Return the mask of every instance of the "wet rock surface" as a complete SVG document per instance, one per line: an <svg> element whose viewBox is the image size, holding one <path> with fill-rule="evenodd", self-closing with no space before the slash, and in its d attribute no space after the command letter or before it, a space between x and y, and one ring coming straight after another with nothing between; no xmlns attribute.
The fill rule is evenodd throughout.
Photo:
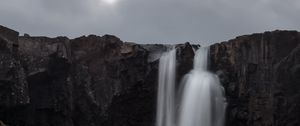
<svg viewBox="0 0 300 126"><path fill-rule="evenodd" d="M176 48L177 64L176 77L178 90L180 87L179 83L184 75L192 69L194 52L199 46L188 43L173 45L151 44L143 45L121 41L118 37L110 35L98 36L92 35L71 39L64 37L49 38L45 37L18 36L18 32L0 26L0 120L5 124L11 126L154 126L155 122L158 72L159 57L166 51ZM276 126L287 125L294 126L299 125L299 84L300 72L299 59L300 51L299 46L300 36L298 32L288 31L276 31L260 34L242 36L224 43L216 44L211 46L211 70L219 75L225 90L228 102L226 125L231 126L245 126L249 125L267 126L272 125Z"/></svg>

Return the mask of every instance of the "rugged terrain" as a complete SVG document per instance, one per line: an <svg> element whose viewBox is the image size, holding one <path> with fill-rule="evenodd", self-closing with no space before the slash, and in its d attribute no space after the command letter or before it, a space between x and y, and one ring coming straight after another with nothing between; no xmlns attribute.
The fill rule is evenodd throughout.
<svg viewBox="0 0 300 126"><path fill-rule="evenodd" d="M64 37L51 38L45 37L32 37L28 35L21 36L15 31L0 25L0 126L6 124L10 126L154 126L155 122L157 80L158 76L158 60L161 54L170 49L172 45L150 44L146 45L124 42L115 36L109 35L100 36L92 35L71 39ZM225 88L228 105L226 123L229 126L300 126L300 79L300 33L293 31L274 31L260 34L255 34L243 36L211 46L210 57L211 70L219 75ZM194 51L198 46L186 43L173 46L177 49L177 83L192 68Z"/></svg>

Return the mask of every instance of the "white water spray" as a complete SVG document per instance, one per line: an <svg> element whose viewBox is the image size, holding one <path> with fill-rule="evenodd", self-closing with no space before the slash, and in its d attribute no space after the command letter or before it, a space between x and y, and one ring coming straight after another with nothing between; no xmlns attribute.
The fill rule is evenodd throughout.
<svg viewBox="0 0 300 126"><path fill-rule="evenodd" d="M174 106L175 102L174 100L175 94L175 82L176 62L176 50L174 49L169 52L165 53L164 53L160 59L159 64L159 77L158 94L157 107L156 126L175 126L174 120L175 116L175 110Z"/></svg>
<svg viewBox="0 0 300 126"><path fill-rule="evenodd" d="M185 79L186 78L182 96L180 113L179 118L179 126L224 126L224 120L226 104L225 99L223 93L223 89L221 85L217 76L207 71L208 61L208 54L209 50L207 46L206 48L201 48L197 50L195 55L194 62L194 69L190 73L186 75Z"/></svg>

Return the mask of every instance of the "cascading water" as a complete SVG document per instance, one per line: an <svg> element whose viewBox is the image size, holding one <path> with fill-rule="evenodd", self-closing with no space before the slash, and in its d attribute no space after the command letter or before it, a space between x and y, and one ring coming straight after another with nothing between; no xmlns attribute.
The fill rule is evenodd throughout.
<svg viewBox="0 0 300 126"><path fill-rule="evenodd" d="M183 90L180 94L180 99L179 105L180 107L179 112L175 112L175 105L179 101L175 102L175 89L176 53L175 49L162 55L160 59L159 66L159 81L158 92L157 111L157 115L156 126L221 126L224 124L224 120L226 104L222 86L220 84L218 77L207 70L208 64L208 57L209 47L197 49L194 59L194 67L192 71L186 75L183 79Z"/></svg>
<svg viewBox="0 0 300 126"><path fill-rule="evenodd" d="M207 47L203 48L197 49L194 60L194 68L190 73L186 75L185 79L185 83L182 95L180 112L179 119L179 126L222 126L224 122L225 111L226 105L225 99L223 93L223 89L221 85L217 76L207 71L208 57L209 48Z"/></svg>
<svg viewBox="0 0 300 126"><path fill-rule="evenodd" d="M176 62L176 50L174 49L164 54L163 54L159 62L159 80L158 91L157 110L157 115L156 126L175 126L174 122L175 114L174 104L175 104L174 100L175 94L175 82Z"/></svg>

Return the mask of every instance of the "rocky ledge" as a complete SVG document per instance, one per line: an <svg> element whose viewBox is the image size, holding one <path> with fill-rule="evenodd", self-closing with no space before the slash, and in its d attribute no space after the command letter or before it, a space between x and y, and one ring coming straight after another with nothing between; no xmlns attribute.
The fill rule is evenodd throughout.
<svg viewBox="0 0 300 126"><path fill-rule="evenodd" d="M19 126L155 126L157 80L158 76L158 60L161 54L171 48L177 48L177 82L192 68L194 52L193 50L199 46L186 43L173 46L157 44L143 45L121 41L118 37L109 35L99 36L92 35L71 39L64 37L51 38L45 37L30 37L29 35L21 36L15 31L0 25L0 125ZM231 126L295 126L299 125L300 109L300 65L300 33L293 31L276 31L238 37L230 41L212 45L210 53L211 70L219 75L225 88L228 104L226 125Z"/></svg>

